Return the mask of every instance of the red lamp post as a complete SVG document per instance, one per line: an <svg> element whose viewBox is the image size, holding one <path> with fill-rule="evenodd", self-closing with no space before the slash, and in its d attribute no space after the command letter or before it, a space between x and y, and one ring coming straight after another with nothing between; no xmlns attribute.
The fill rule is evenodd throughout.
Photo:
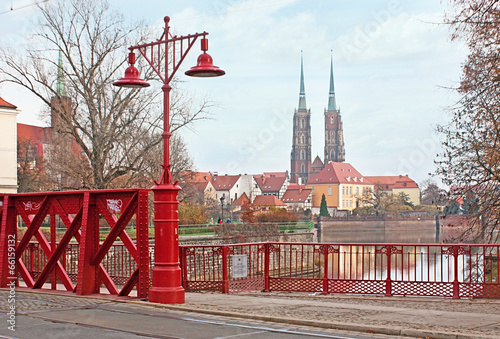
<svg viewBox="0 0 500 339"><path fill-rule="evenodd" d="M201 37L201 48L203 52L198 59L197 65L184 73L187 75L197 77L212 77L225 75L224 71L213 65L211 56L205 52L208 50L207 32L199 33L183 36L175 36L170 33L168 25L170 18L166 15L164 32L159 40L149 43L129 47L129 66L125 72L125 77L112 84L119 87L138 88L148 87L149 83L139 77L139 72L134 65L135 61L134 50L138 50L150 65L163 82L162 88L164 99L164 130L162 134L163 142L163 168L160 181L156 182L152 189L154 194L155 251L155 260L152 278L152 287L149 291L149 301L167 304L179 304L185 302L185 293L181 281L181 272L179 260L178 223L178 207L177 194L181 188L173 180L170 169L169 156L169 140L171 135L169 122L170 102L170 82L196 40ZM162 69L161 54L163 50L164 56L163 74ZM169 65L169 53L171 53L172 61ZM168 68L172 67L171 73Z"/></svg>

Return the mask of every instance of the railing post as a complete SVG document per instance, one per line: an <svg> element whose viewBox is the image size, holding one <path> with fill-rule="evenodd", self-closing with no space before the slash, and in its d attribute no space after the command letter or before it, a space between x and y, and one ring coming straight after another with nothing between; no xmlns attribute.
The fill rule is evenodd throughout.
<svg viewBox="0 0 500 339"><path fill-rule="evenodd" d="M270 273L270 256L269 245L270 244L266 243L264 245L265 250L264 265L264 270L265 286L264 290L265 292L269 292L270 290L270 282L269 277Z"/></svg>
<svg viewBox="0 0 500 339"><path fill-rule="evenodd" d="M139 279L136 286L137 294L138 298L145 298L148 296L150 279L149 264L149 227L148 220L149 222L148 205L148 190L139 190L137 193L137 197L138 201L135 213L136 217L136 244L139 255L137 266L139 270Z"/></svg>
<svg viewBox="0 0 500 339"><path fill-rule="evenodd" d="M0 287L5 287L14 285L18 286L17 273L16 265L19 259L12 254L17 247L17 228L15 208L11 202L11 197L4 194L1 207L2 211L0 229Z"/></svg>
<svg viewBox="0 0 500 339"><path fill-rule="evenodd" d="M387 245L386 247L387 263L387 273L385 291L385 296L392 296L392 291L391 272L391 252L392 252L391 248L392 246L391 245Z"/></svg>
<svg viewBox="0 0 500 339"><path fill-rule="evenodd" d="M324 266L323 281L322 294L326 295L327 293L328 295L328 245L324 245Z"/></svg>
<svg viewBox="0 0 500 339"><path fill-rule="evenodd" d="M94 199L90 192L86 191L83 195L83 212L81 225L81 237L78 261L78 273L76 290L76 294L81 295L97 293L99 291L98 276L98 266L91 264L92 256L97 252L99 239L98 218Z"/></svg>
<svg viewBox="0 0 500 339"><path fill-rule="evenodd" d="M229 293L228 282L228 277L227 258L227 249L226 245L222 245L222 270L223 268L222 276L223 274L222 281L222 293Z"/></svg>
<svg viewBox="0 0 500 339"><path fill-rule="evenodd" d="M55 210L53 206L50 210L50 231L51 253L51 258L54 254L56 249L57 244L56 233L57 232L56 227ZM56 278L56 270L54 269L51 274L51 289L55 290L57 289Z"/></svg>
<svg viewBox="0 0 500 339"><path fill-rule="evenodd" d="M182 275L182 286L187 292L187 282L188 278L187 269L187 263L186 248L182 247L179 247L179 252L180 264Z"/></svg>
<svg viewBox="0 0 500 339"><path fill-rule="evenodd" d="M458 299L460 298L459 294L459 290L458 271L458 246L456 245L452 245L453 247L454 267L454 271L453 290L453 295L452 299Z"/></svg>

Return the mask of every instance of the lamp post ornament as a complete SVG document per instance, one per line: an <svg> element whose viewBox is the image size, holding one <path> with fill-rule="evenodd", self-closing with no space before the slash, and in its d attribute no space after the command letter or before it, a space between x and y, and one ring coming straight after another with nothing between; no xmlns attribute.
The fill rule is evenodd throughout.
<svg viewBox="0 0 500 339"><path fill-rule="evenodd" d="M185 292L182 286L179 258L178 219L178 207L177 194L181 188L173 180L170 169L169 155L170 125L169 119L170 107L170 82L198 37L201 37L201 48L203 52L198 58L197 65L184 73L189 76L200 77L212 77L224 75L224 71L214 65L211 56L207 53L208 47L207 32L179 36L171 34L169 24L170 19L167 15L164 19L165 27L161 38L153 42L129 47L129 54L128 61L130 65L125 72L125 77L112 83L117 87L137 88L149 87L149 83L139 77L139 70L134 66L135 60L135 50L139 51L162 81L163 100L164 106L163 155L162 173L160 179L152 188L154 195L155 253L155 259L152 277L152 286L149 292L149 301L167 304L179 304L185 302ZM171 53L172 61L169 65L169 53ZM161 56L164 52L163 64ZM170 73L168 67L172 68Z"/></svg>

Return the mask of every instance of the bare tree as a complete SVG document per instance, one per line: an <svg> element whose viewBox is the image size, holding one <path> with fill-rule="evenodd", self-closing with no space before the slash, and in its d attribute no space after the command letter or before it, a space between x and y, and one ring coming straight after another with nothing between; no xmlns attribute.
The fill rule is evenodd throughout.
<svg viewBox="0 0 500 339"><path fill-rule="evenodd" d="M449 124L439 126L438 131L444 136L443 151L438 157L439 173L443 178L445 183L451 187L451 200L474 196L474 208L469 220L468 238L474 237L480 241L497 242L500 223L500 105L499 97L500 91L500 7L498 1L488 0L452 0L450 12L447 19L452 29L452 38L465 41L470 52L462 68L462 79L456 90L461 96L459 102L450 109L451 115Z"/></svg>
<svg viewBox="0 0 500 339"><path fill-rule="evenodd" d="M2 49L0 55L0 82L10 82L28 89L46 104L52 117L52 136L59 135L59 142L54 142L50 161L46 166L50 173L65 175L68 188L77 189L82 188L97 189L126 186L144 176L144 171L153 173L154 169L145 166L160 167L161 161L154 163L143 158L161 147L162 117L161 93L159 80L150 88L141 90L121 89L112 86L112 82L122 77L127 53L125 49L129 45L154 40L147 34L145 23L126 23L121 14L110 9L107 1L93 0L54 1L39 7L41 15L30 43L25 45L25 51ZM191 103L195 100L176 90L179 83L174 81L172 85L171 120L172 132L206 118L210 104L206 99L200 100L199 107ZM137 66L145 80L154 82L157 78L149 65L145 67L143 59L138 57Z"/></svg>

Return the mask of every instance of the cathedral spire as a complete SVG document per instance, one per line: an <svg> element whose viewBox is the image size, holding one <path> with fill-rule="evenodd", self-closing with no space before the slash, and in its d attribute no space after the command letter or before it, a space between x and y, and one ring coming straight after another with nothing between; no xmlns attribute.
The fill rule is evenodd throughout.
<svg viewBox="0 0 500 339"><path fill-rule="evenodd" d="M301 52L301 70L300 83L299 102L298 109L307 109L306 107L305 88L304 82L303 63L303 57Z"/></svg>
<svg viewBox="0 0 500 339"><path fill-rule="evenodd" d="M329 93L328 106L327 110L329 111L333 111L337 109L336 106L335 92L334 87L333 68L333 53L331 56L331 60L330 79L330 88Z"/></svg>
<svg viewBox="0 0 500 339"><path fill-rule="evenodd" d="M57 78L56 89L57 95L60 97L65 97L66 95L65 83L63 69L62 56L62 52L61 50L59 51L58 66Z"/></svg>

